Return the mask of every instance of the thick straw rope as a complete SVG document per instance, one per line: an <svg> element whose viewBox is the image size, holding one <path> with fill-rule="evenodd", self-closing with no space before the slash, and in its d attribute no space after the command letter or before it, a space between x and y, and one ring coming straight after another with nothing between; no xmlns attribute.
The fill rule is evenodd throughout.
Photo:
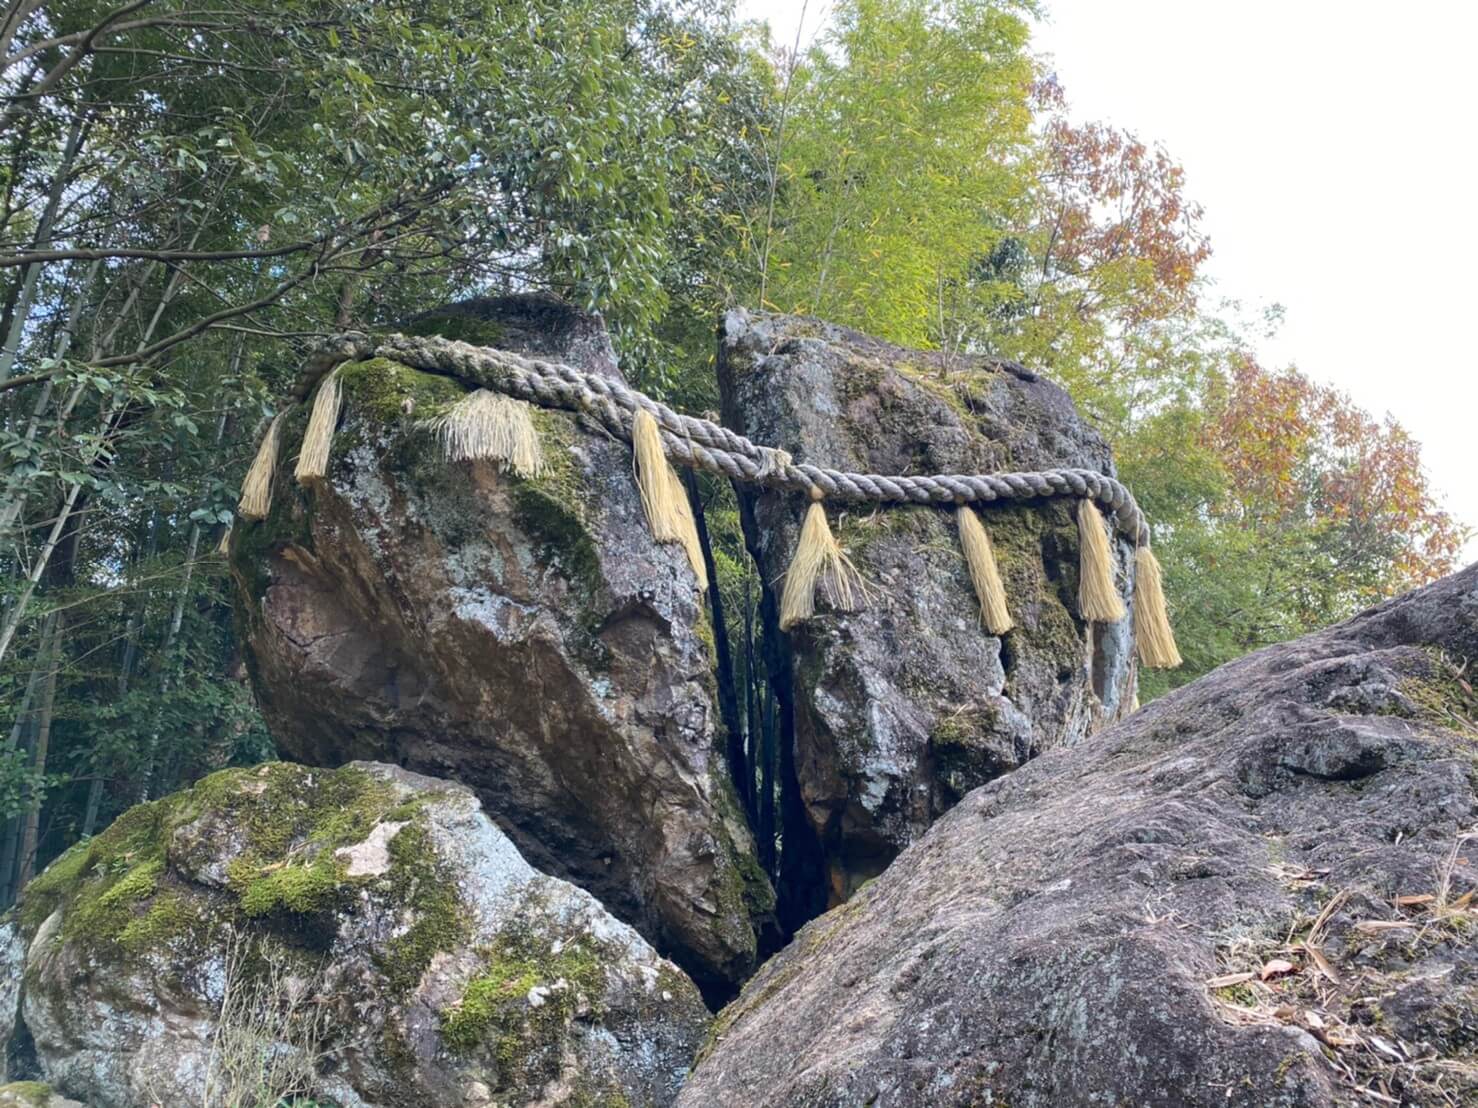
<svg viewBox="0 0 1478 1108"><path fill-rule="evenodd" d="M546 407L586 414L623 440L631 441L633 413L642 408L656 418L668 454L674 461L744 482L841 501L957 505L1066 496L1091 499L1112 517L1118 532L1140 547L1150 545L1149 526L1129 490L1114 478L1092 470L1071 468L992 474L892 475L865 474L795 463L784 452L761 446L710 421L679 413L620 382L562 364L430 336L391 335L378 342L353 332L330 339L311 362L306 379L299 382L298 394L306 395L316 379L345 360L383 356L420 370L444 374Z"/></svg>

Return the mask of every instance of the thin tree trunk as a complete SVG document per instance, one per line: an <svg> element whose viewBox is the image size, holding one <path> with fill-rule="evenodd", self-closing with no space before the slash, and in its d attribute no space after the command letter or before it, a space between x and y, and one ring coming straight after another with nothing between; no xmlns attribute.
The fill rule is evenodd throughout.
<svg viewBox="0 0 1478 1108"><path fill-rule="evenodd" d="M48 670L51 641L57 614L52 612L43 622L38 653L31 671L20 708L10 732L6 745L7 752L13 751L22 745L22 736L26 734L32 723L32 706ZM0 832L0 910L8 909L13 902L14 877L22 821L18 815L4 820L3 832ZM33 745L28 738L23 749L31 749Z"/></svg>
<svg viewBox="0 0 1478 1108"><path fill-rule="evenodd" d="M80 117L74 121L52 182L52 187L33 239L34 249L44 249L50 241L57 211L82 140L84 120ZM11 321L11 326L0 354L0 382L6 380L11 374L24 333L34 298L34 290L42 269L42 263L33 263L27 266L22 280L20 293Z"/></svg>
<svg viewBox="0 0 1478 1108"><path fill-rule="evenodd" d="M43 660L39 659L29 676L22 700L6 744L6 750L13 750L18 743L21 731L28 716L43 674L44 668ZM43 651L45 641L43 637Z"/></svg>
<svg viewBox="0 0 1478 1108"><path fill-rule="evenodd" d="M72 484L69 490L46 542L38 554L28 575L26 583L7 616L4 624L0 631L0 661L3 661L36 588L37 583L60 539L70 518L73 507L81 490L81 484Z"/></svg>
<svg viewBox="0 0 1478 1108"><path fill-rule="evenodd" d="M147 603L147 593L130 613L125 632L124 645L117 684L117 698L120 705L127 696L131 679L138 657L138 641L142 630ZM81 834L84 839L94 833L100 811L106 780L94 751L93 775L89 788ZM150 562L157 551L160 520L158 509L152 512L142 556L135 552L134 561Z"/></svg>
<svg viewBox="0 0 1478 1108"><path fill-rule="evenodd" d="M94 262L83 285L70 310L67 321L53 348L52 357L59 362L66 356L74 338L83 306L88 301L101 263ZM0 509L0 537L8 532L25 503L24 482L11 493L8 487L5 504ZM47 379L33 409L24 437L27 443L34 441L40 422L54 393L54 382ZM70 412L80 394L82 386L78 384L71 392L61 414L63 421Z"/></svg>
<svg viewBox="0 0 1478 1108"><path fill-rule="evenodd" d="M0 23L0 59L11 53L11 45L16 34L29 16L40 7L41 0L15 0L7 5L3 19Z"/></svg>
<svg viewBox="0 0 1478 1108"><path fill-rule="evenodd" d="M169 655L182 627L183 614L188 595L201 534L201 525L199 520L192 522L188 540L183 580L175 598L171 619L161 652L163 671L161 675L159 695L161 703L170 686ZM157 715L149 741L143 778L141 800L149 800L152 794L160 728ZM223 437L226 424L226 415L224 411L219 416L213 444L218 447ZM233 375L238 371L245 342L238 342L232 358L231 371Z"/></svg>
<svg viewBox="0 0 1478 1108"><path fill-rule="evenodd" d="M38 717L36 738L32 753L32 771L37 784L30 807L25 814L20 844L20 867L16 886L17 896L22 895L33 873L38 842L39 817L44 799L44 792L39 783L46 770L54 708L58 673L61 663L65 619L61 612L55 612L56 620L51 636L50 663L42 690Z"/></svg>
<svg viewBox="0 0 1478 1108"><path fill-rule="evenodd" d="M28 605L38 580L55 548L55 542L50 540L39 553L32 568L27 584L15 601L0 630L0 660L2 662ZM148 326L136 347L136 351L142 351L147 345L165 310L178 289L183 276L183 266L179 266L171 275L161 296ZM62 533L81 488L80 484L73 484L69 489L52 533L53 540ZM121 399L115 399L103 421L99 440L105 442L112 428L115 417L121 416L123 409ZM197 228L189 243L192 249L198 239L201 228ZM80 389L80 384L69 401L68 412Z"/></svg>

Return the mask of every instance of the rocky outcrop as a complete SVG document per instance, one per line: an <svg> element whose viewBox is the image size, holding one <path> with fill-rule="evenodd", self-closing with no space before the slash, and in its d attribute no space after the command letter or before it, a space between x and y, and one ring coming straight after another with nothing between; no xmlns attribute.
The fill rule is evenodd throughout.
<svg viewBox="0 0 1478 1108"><path fill-rule="evenodd" d="M1060 747L972 793L847 904L812 922L783 953L770 961L725 1012L679 1103L688 1106L1067 1106L1111 1103L1150 1106L1293 1106L1478 1104L1478 700L1468 676L1478 658L1478 566L1329 630L1228 664L1084 743Z"/></svg>
<svg viewBox="0 0 1478 1108"><path fill-rule="evenodd" d="M501 473L490 463L446 463L424 422L464 394L459 383L380 359L342 367L344 409L327 480L302 490L291 479L291 460L307 417L301 408L286 422L273 511L267 521L241 524L232 549L249 665L259 702L285 755L313 764L336 765L357 757L393 762L468 785L534 866L588 889L719 996L729 995L756 962L756 923L770 910L774 894L753 859L749 831L734 805L718 744L707 618L682 550L653 543L644 521L628 448L558 412L534 415L551 469L537 480ZM419 320L413 329L560 359L593 373L619 374L601 323L546 297L468 303Z"/></svg>
<svg viewBox="0 0 1478 1108"><path fill-rule="evenodd" d="M41 1075L51 1086L96 1108L256 1102L294 1094L344 1106L483 1108L506 1104L670 1104L709 1020L693 982L581 889L534 871L466 789L382 765L359 763L331 771L281 764L218 773L175 797L134 807L103 834L72 848L29 886L16 924L27 948L21 1014Z"/></svg>
<svg viewBox="0 0 1478 1108"><path fill-rule="evenodd" d="M1001 639L985 634L960 552L952 511L929 507L852 508L841 515L837 536L870 587L867 603L854 614L825 610L781 640L769 601L770 675L793 735L781 747L794 750L785 823L787 876L781 880L788 922L795 924L846 897L970 790L1059 745L1070 745L1124 713L1134 694L1130 623L1088 625L1077 608L1078 537L1069 499L986 507L982 513L997 553L1017 627ZM758 442L785 449L798 461L874 474L970 473L1069 466L1114 472L1108 446L1082 421L1064 390L1009 362L905 350L820 321L734 311L723 322L718 363L726 424ZM802 498L739 489L747 542L766 582L778 582L790 561L805 504ZM1121 540L1117 554L1127 599L1133 551Z"/></svg>

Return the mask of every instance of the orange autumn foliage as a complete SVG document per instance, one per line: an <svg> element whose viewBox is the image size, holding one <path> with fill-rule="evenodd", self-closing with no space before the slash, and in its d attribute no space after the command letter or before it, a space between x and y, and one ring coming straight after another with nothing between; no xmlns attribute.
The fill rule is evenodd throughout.
<svg viewBox="0 0 1478 1108"><path fill-rule="evenodd" d="M1296 370L1269 371L1246 355L1236 361L1213 401L1204 437L1226 472L1227 513L1251 529L1317 525L1330 536L1337 569L1351 575L1359 590L1371 599L1433 580L1453 570L1465 534L1438 501L1421 466L1420 446L1390 414L1377 420L1337 389L1314 383Z"/></svg>

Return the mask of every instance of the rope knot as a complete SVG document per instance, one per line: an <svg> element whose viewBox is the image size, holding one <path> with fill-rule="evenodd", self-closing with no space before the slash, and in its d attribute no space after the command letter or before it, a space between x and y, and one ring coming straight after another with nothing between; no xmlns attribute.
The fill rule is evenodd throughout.
<svg viewBox="0 0 1478 1108"><path fill-rule="evenodd" d="M762 461L757 478L763 480L781 474L792 464L792 456L787 452L781 449L764 446L757 446Z"/></svg>

